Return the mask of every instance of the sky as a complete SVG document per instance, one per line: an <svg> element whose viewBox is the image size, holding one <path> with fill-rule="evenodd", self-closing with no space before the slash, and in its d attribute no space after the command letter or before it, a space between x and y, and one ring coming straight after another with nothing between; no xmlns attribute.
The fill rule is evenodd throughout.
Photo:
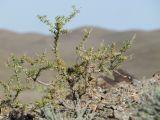
<svg viewBox="0 0 160 120"><path fill-rule="evenodd" d="M112 30L116 30L121 31L134 29L145 30L151 30L160 29L160 0L0 0L0 29L5 29L12 30L18 32L34 32L47 34L49 33L47 27L38 20L37 15L47 15L54 23L54 18L58 15L66 15L70 14L72 5L74 5L80 10L80 14L69 23L66 27L70 29L75 29L75 28L87 25L100 27Z"/></svg>

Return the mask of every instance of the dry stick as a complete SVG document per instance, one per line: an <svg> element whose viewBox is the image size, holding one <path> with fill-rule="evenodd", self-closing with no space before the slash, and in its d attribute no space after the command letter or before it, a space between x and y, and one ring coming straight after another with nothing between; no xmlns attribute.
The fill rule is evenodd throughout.
<svg viewBox="0 0 160 120"><path fill-rule="evenodd" d="M38 80L36 80L36 82L41 84L47 86L53 85L53 83L46 83L42 81Z"/></svg>
<svg viewBox="0 0 160 120"><path fill-rule="evenodd" d="M127 78L127 76L122 74L116 70L113 71L124 78Z"/></svg>
<svg viewBox="0 0 160 120"><path fill-rule="evenodd" d="M32 78L32 80L46 86L49 86L53 84L54 83L46 83L42 81L38 80L38 76L39 77L41 72L44 70L48 69L50 67L46 66L44 67L39 69L39 70L34 78Z"/></svg>

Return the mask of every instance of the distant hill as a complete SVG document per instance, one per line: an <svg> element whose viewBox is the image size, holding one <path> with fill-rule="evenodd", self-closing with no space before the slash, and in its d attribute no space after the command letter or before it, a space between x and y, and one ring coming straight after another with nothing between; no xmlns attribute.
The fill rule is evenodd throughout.
<svg viewBox="0 0 160 120"><path fill-rule="evenodd" d="M142 78L143 76L150 77L155 72L160 70L160 30L150 31L151 32L137 30L125 31L121 32L103 29L101 28L94 27L93 26L91 35L88 41L87 42L87 46L93 46L97 47L100 43L102 41L107 42L105 43L110 43L114 41L119 45L125 40L127 40L131 39L134 34L136 33L136 39L134 42L133 47L129 50L128 54L133 54L133 56L132 60L127 61L122 67L124 69L138 77ZM24 53L30 55L35 55L35 53L40 53L44 50L50 52L50 44L52 43L52 38L51 36L43 35L35 33L27 33L23 34L17 33L10 31L4 30L0 30L0 79L4 79L8 78L8 69L4 67L6 66L4 64L11 53L14 53L18 55L23 55ZM76 57L74 52L75 45L78 45L83 35L83 29L86 28L86 27L82 27L72 30L69 34L65 35L61 38L61 51L63 55L63 58L69 62L70 64Z"/></svg>

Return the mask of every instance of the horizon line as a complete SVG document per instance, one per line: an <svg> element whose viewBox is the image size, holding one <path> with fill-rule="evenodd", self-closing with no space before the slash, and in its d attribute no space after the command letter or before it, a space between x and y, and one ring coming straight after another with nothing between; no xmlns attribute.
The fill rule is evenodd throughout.
<svg viewBox="0 0 160 120"><path fill-rule="evenodd" d="M73 28L68 29L70 28L67 29L70 31L74 31L82 29L82 30L85 29L90 28L94 30L95 29L99 29L110 32L130 32L134 31L141 32L153 32L160 31L160 28L151 29L147 30L149 29L136 28L132 28L123 30L112 29L99 26L89 25L82 25L84 26L80 26ZM7 28L0 28L0 32L2 31L11 32L17 34L37 34L44 35L48 35L52 34L48 31L48 34L47 32L33 31L34 30L27 31L29 30L23 31L15 30Z"/></svg>

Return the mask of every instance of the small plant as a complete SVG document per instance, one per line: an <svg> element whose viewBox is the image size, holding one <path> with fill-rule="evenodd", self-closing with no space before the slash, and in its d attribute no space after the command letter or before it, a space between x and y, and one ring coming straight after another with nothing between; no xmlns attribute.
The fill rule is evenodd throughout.
<svg viewBox="0 0 160 120"><path fill-rule="evenodd" d="M13 74L10 79L11 80L5 81L0 81L0 83L4 90L5 95L5 99L1 101L0 106L1 107L5 106L9 106L11 107L19 105L18 96L21 92L25 90L30 89L29 84L24 85L22 80L21 79L23 72L22 74L23 70L23 66L22 65L24 61L23 58L18 59L16 56L12 55L8 61L7 65L13 70Z"/></svg>
<svg viewBox="0 0 160 120"><path fill-rule="evenodd" d="M73 105L71 109L71 105L68 105L69 109L69 111L60 111L62 112L58 111L56 113L56 111L51 104L49 104L44 107L43 108L42 110L47 119L48 120L92 120L94 118L95 114L95 112L88 109L88 106L90 102L89 100L86 105L84 106L86 107L81 107L81 104L80 99L79 102L76 104L75 109Z"/></svg>
<svg viewBox="0 0 160 120"><path fill-rule="evenodd" d="M142 93L143 97L142 97L143 99L143 103L136 108L138 109L136 114L137 118L137 120L160 120L160 93L159 82L155 82L155 85L151 86L151 85L146 86L146 90L144 87L143 91L143 95ZM151 83L152 82L148 83L151 84Z"/></svg>

